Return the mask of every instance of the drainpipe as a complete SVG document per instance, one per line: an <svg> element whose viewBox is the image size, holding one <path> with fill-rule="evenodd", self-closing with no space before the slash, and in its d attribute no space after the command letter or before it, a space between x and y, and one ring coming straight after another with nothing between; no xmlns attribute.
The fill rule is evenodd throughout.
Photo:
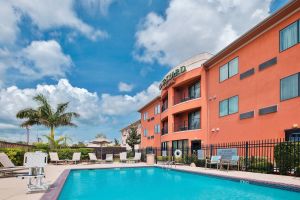
<svg viewBox="0 0 300 200"><path fill-rule="evenodd" d="M206 138L207 142L206 140L206 144L209 144L210 142L209 136L210 132L210 125L209 121L210 123L209 114L210 110L209 107L210 109L209 94L209 86L208 84L209 80L208 82L209 78L209 70L205 68L204 67L205 72L205 76L206 90L206 94L207 110L207 123Z"/></svg>

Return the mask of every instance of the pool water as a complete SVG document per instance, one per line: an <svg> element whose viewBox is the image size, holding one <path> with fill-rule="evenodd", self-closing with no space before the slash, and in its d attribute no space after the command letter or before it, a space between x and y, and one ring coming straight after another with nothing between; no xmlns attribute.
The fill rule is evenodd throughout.
<svg viewBox="0 0 300 200"><path fill-rule="evenodd" d="M300 199L300 193L261 186L207 176L153 167L147 167L143 168L124 168L108 169L86 170L72 170L67 179L58 200L76 199L85 200L98 199L121 200L198 200L204 200L208 199L219 200L235 200L233 199L244 200L263 200Z"/></svg>

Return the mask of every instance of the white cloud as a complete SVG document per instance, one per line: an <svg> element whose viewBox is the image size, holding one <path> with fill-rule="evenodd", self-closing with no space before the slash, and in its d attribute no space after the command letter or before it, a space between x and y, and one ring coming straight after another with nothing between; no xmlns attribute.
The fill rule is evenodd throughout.
<svg viewBox="0 0 300 200"><path fill-rule="evenodd" d="M134 87L133 84L128 84L124 82L119 82L118 88L120 92L128 92L132 91L133 87Z"/></svg>
<svg viewBox="0 0 300 200"><path fill-rule="evenodd" d="M134 52L136 59L145 62L152 62L157 61L161 64L166 65L175 65L187 58L192 56L201 52L208 52L215 53L226 46L240 35L256 24L268 15L271 0L254 0L250 1L240 0L184 0L171 0L169 6L166 11L164 17L152 12L148 14L140 26L136 34L136 48Z"/></svg>
<svg viewBox="0 0 300 200"><path fill-rule="evenodd" d="M155 82L149 86L145 91L140 92L133 96L127 95L119 95L113 96L109 94L102 94L101 99L101 109L104 114L114 116L125 115L130 113L136 111L145 104L160 94L159 86L159 82Z"/></svg>
<svg viewBox="0 0 300 200"><path fill-rule="evenodd" d="M23 0L13 0L9 1L0 1L0 44L13 44L17 37L19 30L18 24L20 20L20 16L29 16L35 26L36 25L39 30L52 30L52 29L65 27L74 29L81 33L87 37L91 40L95 41L101 38L105 38L109 35L104 31L94 28L81 20L76 14L74 8L74 4L75 0L42 0L44 1L36 0L25 1ZM108 3L104 4L108 6Z"/></svg>
<svg viewBox="0 0 300 200"><path fill-rule="evenodd" d="M64 77L66 73L72 65L72 61L70 56L63 54L60 44L53 40L47 41L34 41L28 46L22 50L20 54L21 54L20 59L22 63L19 69L23 74L28 75L32 78L37 79L44 77L49 76L56 78L60 77Z"/></svg>
<svg viewBox="0 0 300 200"><path fill-rule="evenodd" d="M60 44L53 40L47 41L35 41L31 42L31 44L24 48L14 52L6 48L0 48L0 87L4 85L6 81L7 77L7 69L11 68L15 69L14 78L19 78L24 80L30 78L30 80L37 80L46 77L57 79L61 77L64 77L73 64L71 59L69 55L64 54L60 45Z"/></svg>
<svg viewBox="0 0 300 200"><path fill-rule="evenodd" d="M74 111L80 114L80 118L75 121L80 127L73 132L74 129L60 129L59 133L71 134L75 139L79 137L83 138L87 131L95 130L95 127L101 127L110 131L113 128L109 126L113 124L115 129L119 130L122 127L116 127L119 123L124 123L124 115L128 117L136 117L136 111L142 106L159 94L158 83L156 82L151 85L144 91L142 91L132 96L128 95L118 95L114 96L109 94L98 94L94 92L91 92L86 89L72 86L67 79L60 79L56 85L37 85L36 88L29 88L21 89L15 86L0 89L0 127L1 133L10 135L12 139L18 134L25 131L17 126L22 122L15 118L16 114L19 110L30 107L35 107L36 103L31 99L37 94L42 93L48 98L52 106L62 102L70 102L69 110ZM34 132L44 133L48 133L46 129L40 127L36 127ZM82 133L83 135L75 135L76 131Z"/></svg>
<svg viewBox="0 0 300 200"><path fill-rule="evenodd" d="M74 87L65 79L60 79L56 85L39 85L35 88L31 88L21 89L15 86L8 87L0 90L0 121L8 121L11 123L16 124L18 121L15 116L18 111L25 108L30 107L36 106L35 102L31 99L37 94L42 93L48 98L52 105L56 105L57 103L66 102L70 101L70 110L77 112L81 114L80 120L87 120L96 121L100 120L99 116L100 112L99 107L99 99L97 93L92 93L87 90L82 88Z"/></svg>
<svg viewBox="0 0 300 200"><path fill-rule="evenodd" d="M0 129L15 129L19 127L13 124L5 123L0 123Z"/></svg>
<svg viewBox="0 0 300 200"><path fill-rule="evenodd" d="M87 13L93 16L97 15L98 14L107 15L109 8L111 5L115 0L80 0L79 2L81 6L85 9Z"/></svg>
<svg viewBox="0 0 300 200"><path fill-rule="evenodd" d="M8 1L3 1L1 0L0 3L0 44L6 44L10 45L14 43L16 39L17 35L19 31L18 24L19 16L13 9Z"/></svg>

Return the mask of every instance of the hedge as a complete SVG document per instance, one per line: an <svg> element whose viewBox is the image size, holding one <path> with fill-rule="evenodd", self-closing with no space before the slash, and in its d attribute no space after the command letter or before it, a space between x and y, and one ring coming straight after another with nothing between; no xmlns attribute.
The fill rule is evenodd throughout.
<svg viewBox="0 0 300 200"><path fill-rule="evenodd" d="M16 166L20 166L23 165L24 153L25 155L26 150L23 148L2 148L1 147L0 152L4 152Z"/></svg>
<svg viewBox="0 0 300 200"><path fill-rule="evenodd" d="M57 152L59 157L61 160L66 159L72 159L73 153L76 152L81 152L81 160L89 160L88 152L89 153L94 152L94 149L90 148L79 148L73 149L69 148L66 148L62 149L48 150L51 152ZM23 148L1 148L0 151L6 153L11 160L16 166L20 166L23 165L24 155L27 151ZM30 151L40 151L48 153L48 151L43 148L44 149L38 149L36 148Z"/></svg>
<svg viewBox="0 0 300 200"><path fill-rule="evenodd" d="M285 175L289 174L293 171L295 170L295 173L298 173L297 170L299 171L300 161L300 142L283 142L281 143L280 143L275 146L274 153L276 163L276 167L279 169L279 173L283 175Z"/></svg>
<svg viewBox="0 0 300 200"><path fill-rule="evenodd" d="M89 160L88 152L89 153L95 152L94 151L94 149L88 148L78 148L74 149L68 148L63 148L65 149L60 149L50 150L50 152L57 152L59 159L63 160L66 159L72 159L73 153L76 152L81 152L81 160Z"/></svg>

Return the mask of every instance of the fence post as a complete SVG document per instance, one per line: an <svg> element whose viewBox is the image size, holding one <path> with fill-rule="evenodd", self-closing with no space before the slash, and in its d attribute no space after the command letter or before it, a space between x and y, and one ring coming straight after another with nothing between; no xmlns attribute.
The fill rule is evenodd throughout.
<svg viewBox="0 0 300 200"><path fill-rule="evenodd" d="M245 152L245 171L248 171L248 146L249 148L248 143L247 141L246 144L245 149L246 147Z"/></svg>
<svg viewBox="0 0 300 200"><path fill-rule="evenodd" d="M157 151L158 151L156 147L155 149L155 162L157 165Z"/></svg>
<svg viewBox="0 0 300 200"><path fill-rule="evenodd" d="M212 157L213 153L213 145L211 143L210 148L210 157Z"/></svg>

